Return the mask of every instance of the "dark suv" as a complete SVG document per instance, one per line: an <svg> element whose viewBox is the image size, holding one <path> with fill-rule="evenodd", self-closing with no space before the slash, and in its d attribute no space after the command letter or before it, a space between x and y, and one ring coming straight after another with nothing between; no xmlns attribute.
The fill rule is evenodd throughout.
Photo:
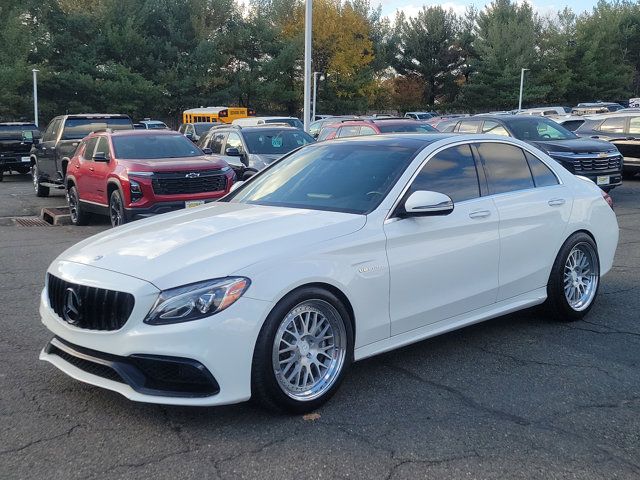
<svg viewBox="0 0 640 480"><path fill-rule="evenodd" d="M572 173L589 178L604 190L608 191L622 183L622 156L615 146L610 143L597 139L589 139L581 138L552 120L542 117L526 115L480 115L466 118L447 128L447 131L462 133L480 133L510 136L529 143L542 150Z"/></svg>
<svg viewBox="0 0 640 480"><path fill-rule="evenodd" d="M125 115L103 114L76 114L55 117L49 124L43 134L40 142L35 142L31 150L30 161L35 192L39 196L48 196L50 188L64 189L64 181L69 161L73 155L80 141L89 134L95 131L109 129L116 130L133 129L131 118Z"/></svg>
<svg viewBox="0 0 640 480"><path fill-rule="evenodd" d="M269 124L242 127L238 125L231 125L227 124L214 127L198 142L198 146L203 149L210 149L213 154L222 154L227 162L234 170L238 180L245 180L271 163L295 149L315 141L310 135L303 131L285 124L281 125Z"/></svg>
<svg viewBox="0 0 640 480"><path fill-rule="evenodd" d="M10 123L0 123L0 181L2 180L4 172L15 171L22 174L28 173L31 167L30 160L30 153L33 143L41 137L40 131L34 123L14 122Z"/></svg>
<svg viewBox="0 0 640 480"><path fill-rule="evenodd" d="M631 177L640 172L640 111L636 112L620 113L594 116L586 118L584 122L579 128L575 130L575 133L582 137L605 140L616 146L624 158L623 172L626 176Z"/></svg>

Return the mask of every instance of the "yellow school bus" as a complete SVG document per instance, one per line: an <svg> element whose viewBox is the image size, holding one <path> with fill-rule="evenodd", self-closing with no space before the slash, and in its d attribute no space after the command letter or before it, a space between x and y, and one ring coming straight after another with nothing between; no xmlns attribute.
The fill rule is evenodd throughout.
<svg viewBox="0 0 640 480"><path fill-rule="evenodd" d="M241 118L246 118L250 116L255 116L255 110L250 108L240 107L231 107L222 106L218 107L204 107L191 109L183 111L183 123L210 122L232 123L233 120Z"/></svg>

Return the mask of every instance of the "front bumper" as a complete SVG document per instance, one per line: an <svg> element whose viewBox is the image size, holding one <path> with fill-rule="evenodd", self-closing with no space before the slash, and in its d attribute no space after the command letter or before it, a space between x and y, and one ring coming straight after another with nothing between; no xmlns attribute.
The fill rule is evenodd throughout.
<svg viewBox="0 0 640 480"><path fill-rule="evenodd" d="M255 344L263 321L272 307L271 303L244 296L228 309L205 319L169 325L147 325L142 321L160 293L153 285L140 279L85 265L59 261L50 267L50 273L76 283L81 278L83 284L126 291L135 295L136 303L131 315L123 327L112 331L100 331L77 328L61 319L49 306L48 295L45 288L41 294L40 314L43 323L57 338L41 351L40 359L50 363L77 380L117 392L134 401L173 405L211 406L238 403L249 399L251 395L251 366ZM200 365L218 386L194 395L192 389L177 395L175 389L139 378L138 382L125 378L113 367L116 362L121 367L140 357L144 358L186 361L193 365ZM99 365L106 366L120 375L120 379L102 371L94 371L67 355L82 359ZM178 379L165 376L174 386ZM66 355L55 350L65 348Z"/></svg>
<svg viewBox="0 0 640 480"><path fill-rule="evenodd" d="M134 207L130 208L125 208L125 217L127 222L138 219L147 218L152 216L177 210L184 209L186 204L185 201L166 201L162 202L156 202L151 207L139 208ZM217 200L218 198L210 199L203 200L206 204Z"/></svg>
<svg viewBox="0 0 640 480"><path fill-rule="evenodd" d="M9 156L0 157L0 172L13 170L14 171L22 170L30 168L30 161L29 152L24 154L17 154Z"/></svg>
<svg viewBox="0 0 640 480"><path fill-rule="evenodd" d="M622 174L620 170L613 171L604 171L595 173L589 172L583 172L578 171L574 174L588 178L601 188L610 188L618 186L622 184ZM602 177L608 177L608 183L598 183L598 179Z"/></svg>

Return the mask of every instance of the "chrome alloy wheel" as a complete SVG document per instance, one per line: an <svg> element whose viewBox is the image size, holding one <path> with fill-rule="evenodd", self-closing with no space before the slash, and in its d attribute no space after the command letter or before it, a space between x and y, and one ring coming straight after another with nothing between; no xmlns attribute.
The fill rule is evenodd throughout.
<svg viewBox="0 0 640 480"><path fill-rule="evenodd" d="M581 311L587 308L591 303L595 296L599 280L599 265L596 252L592 246L587 243L578 243L571 250L565 263L563 280L565 297L570 307L576 311Z"/></svg>
<svg viewBox="0 0 640 480"><path fill-rule="evenodd" d="M74 224L77 223L78 219L78 200L76 196L69 191L67 191L67 199L69 207L71 220Z"/></svg>
<svg viewBox="0 0 640 480"><path fill-rule="evenodd" d="M38 177L39 175L37 167L37 164L33 163L35 164L32 167L32 180L35 192L38 193L39 189L39 181Z"/></svg>
<svg viewBox="0 0 640 480"><path fill-rule="evenodd" d="M121 199L119 195L112 194L110 198L110 215L112 226L116 227L123 224L123 210L122 203Z"/></svg>
<svg viewBox="0 0 640 480"><path fill-rule="evenodd" d="M308 401L318 398L328 391L340 374L346 357L347 339L344 322L337 310L328 302L321 300L305 300L292 309L285 317L277 330L273 344L272 357L273 368L278 384L287 396L299 401Z"/></svg>

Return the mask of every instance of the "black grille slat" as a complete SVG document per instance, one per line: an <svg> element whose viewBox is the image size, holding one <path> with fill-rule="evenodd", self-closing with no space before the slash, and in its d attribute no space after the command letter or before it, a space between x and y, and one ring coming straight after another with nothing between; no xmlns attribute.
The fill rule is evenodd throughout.
<svg viewBox="0 0 640 480"><path fill-rule="evenodd" d="M135 298L129 293L116 291L80 285L65 281L48 273L48 296L50 305L53 310L61 319L65 321L64 314L65 290L72 287L80 300L80 319L74 326L85 329L94 330L116 330L122 328L130 316L135 304Z"/></svg>
<svg viewBox="0 0 640 480"><path fill-rule="evenodd" d="M53 347L50 352L60 357L64 360L78 368L88 373L120 383L125 383L120 375L114 370L108 366L80 358L70 354L63 350L56 347Z"/></svg>
<svg viewBox="0 0 640 480"><path fill-rule="evenodd" d="M188 172L155 173L152 182L153 189L155 194L162 195L188 194L210 192L218 192L226 190L227 178L225 174L219 170L212 171Z"/></svg>

